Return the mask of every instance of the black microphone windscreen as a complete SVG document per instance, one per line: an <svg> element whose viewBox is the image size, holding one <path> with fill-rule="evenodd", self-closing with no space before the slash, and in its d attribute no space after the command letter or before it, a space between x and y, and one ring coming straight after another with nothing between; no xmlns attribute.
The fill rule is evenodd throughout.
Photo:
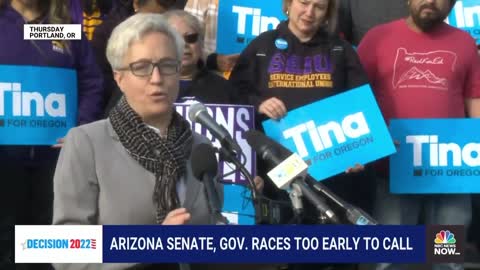
<svg viewBox="0 0 480 270"><path fill-rule="evenodd" d="M202 180L204 174L216 175L218 170L218 164L213 146L203 143L196 146L193 150L191 156L191 160L192 170L194 175L197 179Z"/></svg>
<svg viewBox="0 0 480 270"><path fill-rule="evenodd" d="M196 122L197 115L201 112L207 110L204 104L200 103L193 103L189 108L189 113L188 113L190 121L195 122Z"/></svg>
<svg viewBox="0 0 480 270"><path fill-rule="evenodd" d="M260 132L256 130L250 130L245 133L245 134L247 142L252 148L252 149L258 153L262 148L263 146L271 144L270 143L268 139L265 135Z"/></svg>
<svg viewBox="0 0 480 270"><path fill-rule="evenodd" d="M264 159L265 157L269 156L268 158L274 158L269 155L274 155L278 159L282 160L288 158L292 153L291 151L282 145L267 136L261 132L254 130L249 130L246 134L246 138L247 142L252 148L255 151ZM277 164L273 164L276 166Z"/></svg>

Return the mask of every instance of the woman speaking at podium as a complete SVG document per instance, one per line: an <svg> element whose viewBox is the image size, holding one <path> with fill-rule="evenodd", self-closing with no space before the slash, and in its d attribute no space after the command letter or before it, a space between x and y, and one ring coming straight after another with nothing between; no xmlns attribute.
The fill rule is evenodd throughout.
<svg viewBox="0 0 480 270"><path fill-rule="evenodd" d="M179 89L179 70L184 48L184 41L168 24L161 15L151 14L137 14L130 17L115 28L108 42L107 49L107 58L113 69L115 81L124 95L106 119L72 129L69 133L61 152L54 178L54 224L158 224L169 225L192 224L208 224L210 220L207 200L203 188L203 184L194 178L189 160L192 149L199 143L209 143L206 138L191 131L189 123L174 110L173 104L177 97ZM151 269L129 264L111 264L84 266L73 264L69 265L58 265L56 269L131 269ZM170 269L163 265L153 269ZM221 195L223 190L217 186Z"/></svg>

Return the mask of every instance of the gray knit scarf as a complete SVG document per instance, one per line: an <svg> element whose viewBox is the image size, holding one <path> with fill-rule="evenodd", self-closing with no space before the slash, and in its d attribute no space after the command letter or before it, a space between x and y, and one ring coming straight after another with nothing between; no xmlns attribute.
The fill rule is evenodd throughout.
<svg viewBox="0 0 480 270"><path fill-rule="evenodd" d="M176 184L178 179L186 173L186 162L190 154L193 138L189 123L175 111L168 129L167 136L164 140L152 129L145 124L140 117L130 106L123 96L118 104L113 108L109 115L113 128L119 137L120 141L130 155L142 166L155 175L155 186L153 196L153 201L156 206L156 221L159 225L163 222L167 214L172 210L178 208L180 204L176 189Z"/></svg>

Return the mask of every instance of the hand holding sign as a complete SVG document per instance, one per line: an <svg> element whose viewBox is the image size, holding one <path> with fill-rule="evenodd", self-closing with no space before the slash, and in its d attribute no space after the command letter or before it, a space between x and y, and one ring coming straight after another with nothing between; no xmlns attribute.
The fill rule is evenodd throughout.
<svg viewBox="0 0 480 270"><path fill-rule="evenodd" d="M267 116L272 119L277 120L285 116L287 112L286 107L283 102L279 99L275 97L273 97L268 99L261 103L259 107L259 111L261 114L265 114Z"/></svg>
<svg viewBox="0 0 480 270"><path fill-rule="evenodd" d="M351 173L363 170L363 166L359 165L349 168L354 164L365 164L396 152L392 140L369 85L365 85L341 94L336 95L290 111L279 121L268 120L262 123L266 134L293 152L297 153L306 161L311 162L308 171L316 180L322 180L342 172Z"/></svg>
<svg viewBox="0 0 480 270"><path fill-rule="evenodd" d="M362 165L357 163L354 167L350 167L344 172L348 174L349 173L356 173L361 172L366 168Z"/></svg>

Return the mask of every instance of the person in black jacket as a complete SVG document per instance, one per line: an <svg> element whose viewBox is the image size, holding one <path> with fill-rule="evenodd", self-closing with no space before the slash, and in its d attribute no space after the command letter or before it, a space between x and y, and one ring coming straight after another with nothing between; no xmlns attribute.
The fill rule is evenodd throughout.
<svg viewBox="0 0 480 270"><path fill-rule="evenodd" d="M179 0L175 1L174 7L177 9L184 9L184 8L186 4L187 0Z"/></svg>
<svg viewBox="0 0 480 270"><path fill-rule="evenodd" d="M357 46L368 31L375 26L408 16L408 12L407 1L403 0L340 0L339 4L339 19L338 24L340 33L343 33L345 39L354 45ZM375 13L370 11L375 10Z"/></svg>
<svg viewBox="0 0 480 270"><path fill-rule="evenodd" d="M179 96L177 101L180 102L190 97L204 103L217 104L239 104L234 94L234 90L231 84L226 79L207 69L202 60L203 42L204 29L196 17L185 11L181 10L171 10L163 14L170 24L178 33L184 37L185 43L185 48L184 55L182 59L180 74L180 89Z"/></svg>
<svg viewBox="0 0 480 270"><path fill-rule="evenodd" d="M257 120L262 121L266 119L280 119L289 111L368 83L367 78L357 55L352 46L334 33L337 17L337 0L283 0L283 10L289 19L280 23L277 28L263 33L253 40L241 54L231 74L230 80L246 103L254 105L258 113ZM360 173L340 175L324 181L333 191L351 203L361 207L363 202L372 200L368 191L362 187L370 177L371 170L367 169ZM318 265L301 265L300 269L320 269ZM351 172L357 172L362 170L362 166L356 166L346 171ZM270 191L272 196L282 196L278 190ZM260 172L266 170L259 163L258 168ZM269 189L267 180L265 190L268 194ZM344 265L347 270L355 266ZM294 270L299 266L292 266Z"/></svg>
<svg viewBox="0 0 480 270"><path fill-rule="evenodd" d="M242 53L231 75L230 80L237 88L242 96L248 98L247 102L255 106L263 117L278 119L284 116L288 111L359 86L368 83L366 75L353 48L334 33L336 22L336 10L337 0L316 0L312 1L292 0L283 0L284 10L289 19L279 24L277 29L265 32L252 41Z"/></svg>

